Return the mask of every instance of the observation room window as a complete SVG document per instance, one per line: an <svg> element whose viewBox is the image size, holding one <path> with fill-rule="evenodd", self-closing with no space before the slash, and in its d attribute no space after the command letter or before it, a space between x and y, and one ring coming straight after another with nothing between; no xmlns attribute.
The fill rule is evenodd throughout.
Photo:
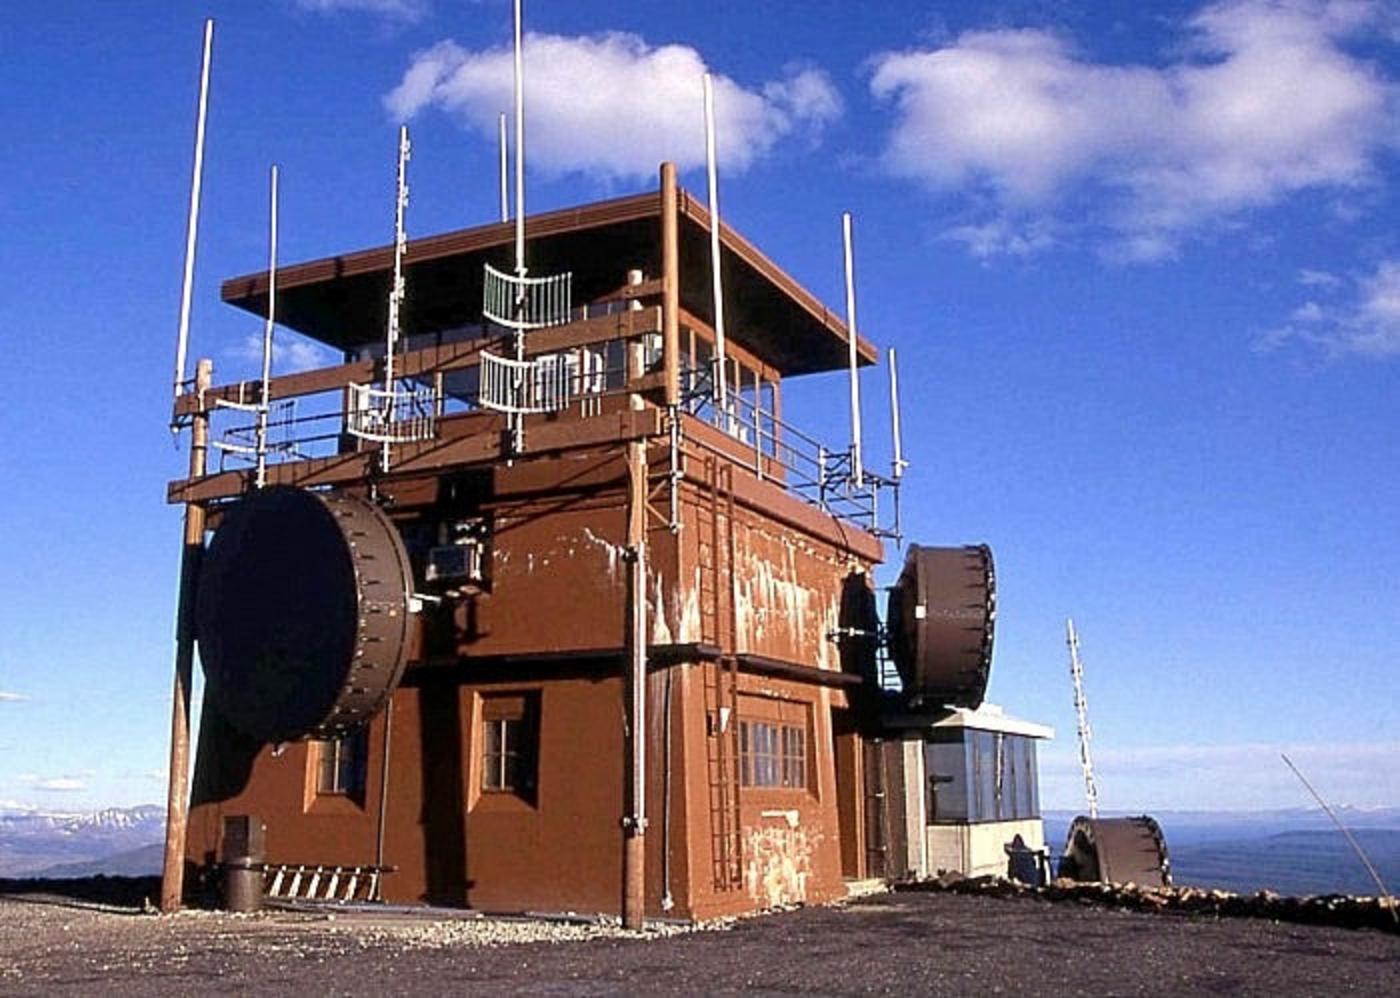
<svg viewBox="0 0 1400 998"><path fill-rule="evenodd" d="M315 743L318 755L317 770L317 794L344 796L360 801L364 799L367 771L368 745L368 733L364 727L354 732L335 739L322 740Z"/></svg>
<svg viewBox="0 0 1400 998"><path fill-rule="evenodd" d="M967 823L1033 819L1040 817L1035 740L1028 736L969 729L936 732L925 744L928 812L932 824Z"/></svg>
<svg viewBox="0 0 1400 998"><path fill-rule="evenodd" d="M537 777L539 696L537 692L502 695L484 695L482 701L482 758L481 788L484 793L512 794L531 803L535 800Z"/></svg>

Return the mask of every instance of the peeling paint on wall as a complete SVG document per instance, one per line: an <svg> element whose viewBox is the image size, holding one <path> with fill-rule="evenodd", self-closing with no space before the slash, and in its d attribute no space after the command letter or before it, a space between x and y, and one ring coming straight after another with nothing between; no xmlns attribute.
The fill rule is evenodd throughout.
<svg viewBox="0 0 1400 998"><path fill-rule="evenodd" d="M780 825L744 826L745 887L750 898L761 905L770 907L803 902L807 897L807 882L812 872L812 860L822 836L818 833L810 833L788 814L783 814Z"/></svg>
<svg viewBox="0 0 1400 998"><path fill-rule="evenodd" d="M624 549L624 545L616 544L594 533L592 529L584 526L583 533L588 543L600 548L606 552L608 560L608 569L609 577L615 580L617 572L618 563L622 556Z"/></svg>

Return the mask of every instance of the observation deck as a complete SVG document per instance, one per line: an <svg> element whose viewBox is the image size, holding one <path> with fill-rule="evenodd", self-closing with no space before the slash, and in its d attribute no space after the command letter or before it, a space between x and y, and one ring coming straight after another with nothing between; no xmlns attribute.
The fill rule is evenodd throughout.
<svg viewBox="0 0 1400 998"><path fill-rule="evenodd" d="M536 321L513 325L501 318L514 228L505 222L408 241L403 258L406 291L400 347L386 366L383 332L392 277L392 245L277 269L276 322L341 352L341 364L270 378L266 432L259 438L251 412L263 394L259 380L216 385L177 397L175 419L206 418L211 449L207 474L170 483L169 502L217 503L255 488L253 462L262 459L266 484L318 486L382 483L457 467L525 462L565 452L642 441L653 451L652 470L673 495L690 461L718 457L744 471L741 485L780 516L825 533L858 528L853 543L868 555L897 530L898 481L855 468L851 448L829 446L793 426L782 413L782 378L847 367L850 334L841 320L735 231L721 225L722 273L727 286L724 361L718 364L710 294L709 219L704 207L680 188L662 190L526 218ZM230 279L222 287L223 300L265 318L269 275L264 272ZM858 337L855 353L861 365L875 362L875 347ZM568 275L546 287L535 275Z"/></svg>

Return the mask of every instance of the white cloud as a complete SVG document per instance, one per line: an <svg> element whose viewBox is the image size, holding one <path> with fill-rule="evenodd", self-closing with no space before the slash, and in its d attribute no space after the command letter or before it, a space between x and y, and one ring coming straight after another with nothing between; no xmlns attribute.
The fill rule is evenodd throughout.
<svg viewBox="0 0 1400 998"><path fill-rule="evenodd" d="M54 777L41 777L36 774L22 774L16 777L17 781L35 790L53 792L79 792L87 789L87 782L80 777L69 775Z"/></svg>
<svg viewBox="0 0 1400 998"><path fill-rule="evenodd" d="M702 77L708 67L696 49L681 45L651 46L637 35L615 32L581 37L530 33L525 39L526 158L532 166L554 174L578 172L609 180L650 177L662 160L671 159L684 169L704 164ZM718 74L714 81L719 154L723 171L741 172L789 135L814 140L842 111L842 100L824 71L808 66L789 66L781 77L752 90ZM400 83L383 101L397 120L407 120L430 106L451 113L469 128L491 139L496 135L498 113L512 108L512 52L507 47L470 51L450 40L416 54Z"/></svg>
<svg viewBox="0 0 1400 998"><path fill-rule="evenodd" d="M942 233L942 238L963 244L973 256L983 259L1002 255L1025 256L1050 248L1057 243L1052 227L1046 219L1031 219L1020 226L1005 218L995 218L983 224L955 226Z"/></svg>
<svg viewBox="0 0 1400 998"><path fill-rule="evenodd" d="M888 170L938 189L959 188L983 192L1002 217L1052 216L1075 195L1113 235L1116 254L1139 260L1170 255L1185 236L1202 227L1315 187L1344 191L1370 182L1375 158L1393 136L1396 86L1343 48L1344 42L1381 17L1377 6L1350 0L1230 0L1205 6L1189 23L1190 49L1165 66L1122 66L1092 62L1059 35L1038 29L968 32L946 47L885 53L874 60L871 92L896 108L896 120L883 154Z"/></svg>
<svg viewBox="0 0 1400 998"><path fill-rule="evenodd" d="M296 0L297 7L317 13L330 14L345 12L355 12L368 13L406 22L418 22L431 11L431 0Z"/></svg>
<svg viewBox="0 0 1400 998"><path fill-rule="evenodd" d="M7 702L22 702L27 701L29 697L14 692L0 691L0 703Z"/></svg>
<svg viewBox="0 0 1400 998"><path fill-rule="evenodd" d="M1376 742L1296 745L1259 743L1151 746L1128 749L1094 748L1093 757L1101 804L1112 809L1257 809L1312 805L1311 796L1279 757L1284 751L1330 804L1362 806L1400 806L1400 741ZM1083 800L1080 770L1075 748L1069 741L1047 746L1041 757L1042 796L1049 808L1077 805Z"/></svg>
<svg viewBox="0 0 1400 998"><path fill-rule="evenodd" d="M1304 268L1298 272L1298 282L1303 286L1333 288L1343 284L1341 278L1329 272Z"/></svg>
<svg viewBox="0 0 1400 998"><path fill-rule="evenodd" d="M292 373L329 366L339 363L339 355L327 347L295 334L279 331L273 337L273 373ZM248 333L240 343L230 351L231 355L241 360L262 363L263 334L260 330Z"/></svg>
<svg viewBox="0 0 1400 998"><path fill-rule="evenodd" d="M1347 282L1337 279L1337 284L1326 288L1345 296L1341 302L1307 301L1293 310L1288 323L1261 336L1255 346L1264 351L1276 349L1288 343L1300 343L1320 350L1331 357L1354 355L1377 358L1400 356L1400 258L1382 260L1373 271ZM1300 280L1306 286L1311 282Z"/></svg>

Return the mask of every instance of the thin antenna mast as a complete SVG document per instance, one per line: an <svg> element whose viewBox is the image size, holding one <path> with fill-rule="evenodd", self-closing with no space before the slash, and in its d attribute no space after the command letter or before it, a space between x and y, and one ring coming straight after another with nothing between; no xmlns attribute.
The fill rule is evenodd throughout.
<svg viewBox="0 0 1400 998"><path fill-rule="evenodd" d="M522 41L522 0L514 0L514 93L515 159L515 269L517 278L526 276L525 249L524 142L523 50ZM517 333L518 355L523 347L523 334Z"/></svg>
<svg viewBox="0 0 1400 998"><path fill-rule="evenodd" d="M848 353L850 384L851 453L852 473L855 485L858 489L864 485L863 463L861 445L861 421L858 364L858 342L854 277L852 221L851 213L846 212L842 214L848 339Z"/></svg>
<svg viewBox="0 0 1400 998"><path fill-rule="evenodd" d="M1393 899L1369 858L1356 839L1340 820L1332 809L1286 754L1280 753L1282 759L1288 767L1299 779L1346 839L1376 884L1382 896L1391 901L1390 910L1393 919L1400 925L1400 912L1393 903Z"/></svg>
<svg viewBox="0 0 1400 998"><path fill-rule="evenodd" d="M400 335L401 308L405 295L405 282L403 274L403 261L406 249L405 214L408 198L406 171L411 149L407 125L400 125L396 178L395 235L393 276L388 301L388 317L386 325L386 347L384 369L385 415L386 431L395 419L395 389L394 356ZM382 470L387 471L391 462L389 432L382 444Z"/></svg>
<svg viewBox="0 0 1400 998"><path fill-rule="evenodd" d="M522 0L514 0L514 106L515 130L515 274L518 279L514 315L520 323L515 329L514 346L517 365L523 364L525 357L525 335L523 324L527 302L525 246L524 149L524 122L522 12ZM512 421L512 449L516 454L524 450L524 412L513 412L510 417ZM517 398L523 386L523 376L518 365L512 375Z"/></svg>
<svg viewBox="0 0 1400 998"><path fill-rule="evenodd" d="M718 194L716 139L712 74L704 73L703 81L708 190L708 210L710 221L710 242L712 269L712 292L714 311L715 351L712 379L712 393L717 414L727 412L727 374L723 292L721 270L720 214Z"/></svg>
<svg viewBox="0 0 1400 998"><path fill-rule="evenodd" d="M501 223L510 221L509 186L508 179L509 175L507 134L507 117L505 112L500 112L498 116L499 191Z"/></svg>
<svg viewBox="0 0 1400 998"><path fill-rule="evenodd" d="M896 482L900 480L909 463L902 458L902 439L898 390L898 379L895 348L891 347L888 351L888 359L891 417L893 455L892 462L892 477Z"/></svg>
<svg viewBox="0 0 1400 998"><path fill-rule="evenodd" d="M270 167L268 296L262 348L262 364L256 435L256 467L255 486L260 489L266 485L266 466L267 436L270 400L270 385L273 337L275 323L278 232L279 173L278 166L274 164Z"/></svg>
<svg viewBox="0 0 1400 998"><path fill-rule="evenodd" d="M1083 689L1083 670L1079 655L1079 640L1072 619L1067 618L1066 627L1074 694L1074 701L1077 717L1079 751L1085 786L1086 797L1090 818L1098 818L1098 794L1090 752L1092 733L1087 716L1087 704Z"/></svg>
<svg viewBox="0 0 1400 998"><path fill-rule="evenodd" d="M202 184L202 175L214 23L213 19L206 19L205 23L194 155L187 224L187 234L173 386L174 397L178 399L185 387L189 324ZM172 424L172 429L177 429L179 424Z"/></svg>

